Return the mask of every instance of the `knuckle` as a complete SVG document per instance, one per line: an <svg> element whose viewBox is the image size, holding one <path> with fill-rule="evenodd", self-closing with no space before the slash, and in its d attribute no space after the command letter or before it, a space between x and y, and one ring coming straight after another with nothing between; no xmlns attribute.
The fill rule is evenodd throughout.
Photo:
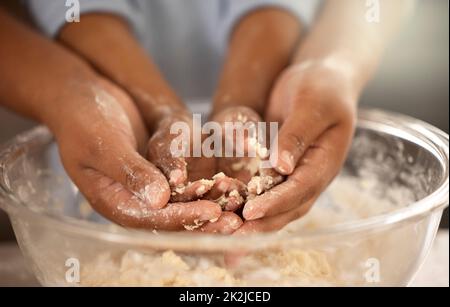
<svg viewBox="0 0 450 307"><path fill-rule="evenodd" d="M137 191L141 189L145 183L149 183L150 179L155 179L152 173L145 169L144 169L139 165L133 164L123 161L121 163L122 165L120 171L121 171L121 175L124 181L123 181L129 190L133 191Z"/></svg>
<svg viewBox="0 0 450 307"><path fill-rule="evenodd" d="M97 161L101 160L106 147L106 145L103 140L99 137L96 138L96 139L86 142L84 146L85 146L86 151L85 151L90 159L90 160Z"/></svg>

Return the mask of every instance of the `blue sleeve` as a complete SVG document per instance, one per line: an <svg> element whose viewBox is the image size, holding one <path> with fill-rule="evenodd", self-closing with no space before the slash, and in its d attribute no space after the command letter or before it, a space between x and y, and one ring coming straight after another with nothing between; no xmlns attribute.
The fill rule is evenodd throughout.
<svg viewBox="0 0 450 307"><path fill-rule="evenodd" d="M36 24L42 32L51 37L56 36L59 31L67 21L66 20L66 14L70 7L73 1L61 0L25 0L25 3L33 18ZM128 22L136 34L140 34L141 29L140 24L142 21L142 17L139 13L139 2L131 0L78 0L80 11L80 21L82 21L82 15L86 13L91 13L95 12L100 13L108 13L120 16Z"/></svg>

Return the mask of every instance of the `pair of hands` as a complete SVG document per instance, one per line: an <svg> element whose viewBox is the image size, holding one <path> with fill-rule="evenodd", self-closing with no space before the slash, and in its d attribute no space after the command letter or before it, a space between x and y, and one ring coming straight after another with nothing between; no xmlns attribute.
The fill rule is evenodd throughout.
<svg viewBox="0 0 450 307"><path fill-rule="evenodd" d="M221 234L260 232L277 230L306 213L319 195L338 172L344 160L352 137L355 119L356 99L351 83L338 71L319 65L308 67L296 65L285 70L276 83L266 108L265 121L278 121L281 126L278 137L278 161L273 161L277 172L288 177L286 181L247 202L243 209L243 220L233 212L222 212L220 205L213 201L218 195L242 188L235 179L228 177L217 180L213 187L198 179L209 178L216 172L227 168L227 159L187 158L173 158L168 150L170 143L169 127L171 122L181 120L189 121L189 114L183 111L165 113L149 137L144 120L130 97L112 83L103 79L85 90L86 101L80 102L75 113L58 120L55 131L63 163L71 177L95 209L109 219L124 226L165 230L184 230L186 225L200 225L194 230ZM172 195L172 188L192 181L181 196ZM217 113L214 119L219 120L223 114ZM232 113L234 109L228 109L222 112ZM250 115L256 113L247 109Z"/></svg>
<svg viewBox="0 0 450 307"><path fill-rule="evenodd" d="M245 222L234 234L243 234L278 230L307 213L317 198L339 172L344 162L352 139L356 121L357 99L357 91L346 72L322 63L306 63L291 66L282 73L276 82L265 110L264 118L265 122L278 122L280 126L277 138L278 146L271 151L278 150L271 160L274 169L264 171L273 176L273 171L286 177L285 181L247 201L243 208L242 215ZM246 178L238 174L233 174L233 177Z"/></svg>
<svg viewBox="0 0 450 307"><path fill-rule="evenodd" d="M181 105L148 56L132 35L124 21L109 14L87 14L81 23L66 25L59 34L59 39L68 48L64 48L41 37L0 10L0 39L3 43L0 49L0 69L3 73L0 89L0 102L8 108L47 124L56 136L64 166L71 177L96 210L111 220L126 226L155 229L182 230L185 226L218 219L215 223L204 223L200 230L227 233L240 233L275 230L304 214L341 167L353 133L357 96L375 69L384 46L404 16L406 6L404 1L385 1L383 7L385 12L383 22L374 26L363 19L366 8L357 1L346 1L344 5L331 0L325 4L319 18L298 50L292 54L303 28L296 18L283 9L262 8L246 15L235 27L231 36L217 97L219 105L239 102L260 112L266 121L277 121L282 125L279 134L279 160L275 164L275 171L287 176L286 181L246 203L242 213L244 221L231 213L222 213L220 206L211 200L222 189L211 187L200 201L191 201L201 189L201 182L191 186L181 198L172 197L171 188L177 181L192 180L209 176L204 171L227 168L226 160L206 161L196 159L183 162L181 172L171 173L170 159L157 150L160 144L167 144L167 129L161 119L186 113L172 107ZM297 64L289 68L274 82L293 56ZM171 107L155 116L153 109L173 103ZM233 179L226 178L222 188L235 183ZM232 97L232 101L219 100L221 96ZM100 74L109 79L101 79Z"/></svg>

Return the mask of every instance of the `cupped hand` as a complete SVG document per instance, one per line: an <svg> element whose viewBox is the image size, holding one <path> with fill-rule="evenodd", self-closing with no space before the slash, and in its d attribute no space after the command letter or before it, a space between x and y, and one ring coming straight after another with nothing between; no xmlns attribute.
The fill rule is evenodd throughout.
<svg viewBox="0 0 450 307"><path fill-rule="evenodd" d="M167 112L157 125L147 147L148 151L147 156L152 163L159 168L168 180L171 191L170 202L193 204L213 203L218 207L219 212L229 209L242 198L239 193L244 193L245 186L238 181L222 174L217 174L216 160L212 157L207 157L202 154L198 157L193 150L193 128L192 115L188 112L181 110L177 110L173 112ZM207 221L197 220L192 223L185 223L185 228L192 231L227 234L232 233L242 225L242 219L233 212L222 212L219 217ZM182 139L182 132L178 129L183 126L189 129L183 135L188 138ZM237 195L228 195L232 190L238 191ZM226 205L223 203L226 197Z"/></svg>
<svg viewBox="0 0 450 307"><path fill-rule="evenodd" d="M50 124L56 138L63 163L68 173L95 210L107 218L123 226L151 229L172 230L183 230L185 224L193 224L199 221L207 221L219 218L221 214L220 206L207 200L187 203L168 203L171 193L169 185L164 175L158 168L143 157L148 138L145 126L138 111L129 97L121 89L103 79L95 83L81 86L75 103L66 102L67 108L56 118L52 118Z"/></svg>
<svg viewBox="0 0 450 307"><path fill-rule="evenodd" d="M233 151L227 156L226 148L222 151L222 155L216 159L218 171L225 173L228 177L232 178L238 183L245 186L240 191L241 197L239 202L233 202L229 210L234 211L243 205L245 200L252 198L270 189L283 180L283 176L272 169L262 164L268 157L268 151L270 140L265 139L270 135L266 131L258 129L262 120L259 114L251 108L244 106L238 106L236 107L229 107L214 114L212 120L221 125L222 129L224 145L227 143L233 146ZM235 132L227 131L226 124L236 126ZM238 148L242 148L241 156L237 155ZM262 138L267 140L261 143ZM265 124L263 128L267 128Z"/></svg>
<svg viewBox="0 0 450 307"><path fill-rule="evenodd" d="M281 125L278 136L278 147L271 155L271 160L277 172L287 176L285 181L246 203L243 210L244 225L235 233L239 234L246 233L272 231L277 230L308 212L316 199L338 173L345 159L353 135L355 123L357 94L346 74L336 69L320 65L299 65L290 67L281 75L274 88L266 112L267 121L278 121Z"/></svg>

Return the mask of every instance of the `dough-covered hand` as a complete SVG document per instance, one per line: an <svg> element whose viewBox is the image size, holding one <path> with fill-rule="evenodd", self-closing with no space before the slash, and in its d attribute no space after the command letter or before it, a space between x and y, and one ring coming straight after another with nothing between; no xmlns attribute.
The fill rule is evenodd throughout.
<svg viewBox="0 0 450 307"><path fill-rule="evenodd" d="M281 125L278 137L278 146L277 155L271 155L271 160L277 172L287 176L286 181L247 202L243 210L243 216L246 222L236 233L242 233L277 230L306 213L310 208L315 200L336 175L339 171L343 163L353 135L356 109L356 94L346 76L338 71L321 65L309 66L291 66L281 75L274 88L266 113L267 121L278 121Z"/></svg>
<svg viewBox="0 0 450 307"><path fill-rule="evenodd" d="M230 207L237 202L242 203L239 193L243 193L245 187L235 180L226 176L216 175L216 162L213 157L209 158L202 155L198 157L193 156L192 144L193 136L192 116L185 111L167 113L157 126L155 131L148 143L148 159L162 171L168 180L171 190L170 203L191 204L214 204L219 212ZM224 212L214 219L185 224L185 229L194 231L227 234L232 233L242 225L242 219L237 215L231 212ZM190 136L182 145L181 132L173 128L183 122L188 129ZM230 196L226 207L222 202L224 198L232 189L239 192L236 197ZM181 156L181 152L186 153Z"/></svg>
<svg viewBox="0 0 450 307"><path fill-rule="evenodd" d="M206 221L218 218L221 212L219 206L208 201L184 204L176 203L167 205L170 197L170 190L168 182L160 170L141 155L144 151L147 138L146 129L138 112L130 98L117 87L105 80L101 80L86 87L76 105L68 103L65 111L51 122L58 144L63 163L68 173L95 210L107 218L123 226L151 229L174 230L184 229L183 225L200 221Z"/></svg>
<svg viewBox="0 0 450 307"><path fill-rule="evenodd" d="M218 123L222 126L222 131L224 138L224 144L228 143L233 145L234 150L231 157L227 157L224 149L221 157L216 159L217 163L218 171L222 172L237 182L245 184L244 193L241 192L242 197L240 203L234 204L232 212L242 206L247 199L252 198L270 189L283 180L283 176L272 169L268 168L262 168L261 162L267 159L269 151L268 150L269 140L264 144L260 144L258 140L258 123L262 121L261 116L249 107L241 106L238 107L229 107L214 115L212 120ZM227 125L234 124L237 132L240 129L238 125L241 125L242 132L231 133L225 129ZM242 148L243 156L237 156L237 148ZM266 133L262 137L266 139ZM240 133L240 138L236 137Z"/></svg>
<svg viewBox="0 0 450 307"><path fill-rule="evenodd" d="M242 106L237 107L229 107L215 114L211 119L213 121L221 125L222 129L223 141L224 147L222 150L221 157L218 157L216 161L218 170L224 173L228 176L244 182L245 184L249 182L251 178L258 170L259 163L249 156L248 158L249 146L253 145L251 139L252 136L247 133L244 134L245 130L248 131L249 127L253 125L256 127L256 124L261 121L261 117L255 111L250 108ZM237 139L237 134L227 132L225 127L227 123L231 125L242 125L242 139ZM225 151L225 144L227 143L233 146L233 152L229 152L230 156L226 158ZM242 149L243 157L236 157L238 146Z"/></svg>
<svg viewBox="0 0 450 307"><path fill-rule="evenodd" d="M214 174L215 170L215 165L213 160L205 157L192 157L192 132L193 130L191 114L181 111L179 112L171 112L167 114L161 119L148 143L148 159L158 167L164 174L168 180L171 188L171 201L183 202L195 200L203 197L212 188L213 182L210 180ZM183 135L179 128L184 126L188 128L186 138L181 138Z"/></svg>
<svg viewBox="0 0 450 307"><path fill-rule="evenodd" d="M240 157L236 156L236 150L232 153L234 157L229 157L225 156L225 151L217 160L217 166L219 171L224 173L228 176L242 182L248 186L250 194L253 192L251 182L255 176L267 177L272 175L281 180L281 175L276 173L272 168L261 168L261 162L268 158L270 141L266 139L269 136L266 134L262 136L266 141L266 144L260 144L258 140L258 123L262 121L260 115L250 108L243 106L237 107L230 107L216 114L212 119L221 125L223 129L224 143L232 143L235 149L242 145L244 156ZM241 123L246 131L251 126L255 127L255 134L248 133L244 130L242 143L236 137L236 133L232 134L226 132L225 127L226 123L237 124Z"/></svg>

